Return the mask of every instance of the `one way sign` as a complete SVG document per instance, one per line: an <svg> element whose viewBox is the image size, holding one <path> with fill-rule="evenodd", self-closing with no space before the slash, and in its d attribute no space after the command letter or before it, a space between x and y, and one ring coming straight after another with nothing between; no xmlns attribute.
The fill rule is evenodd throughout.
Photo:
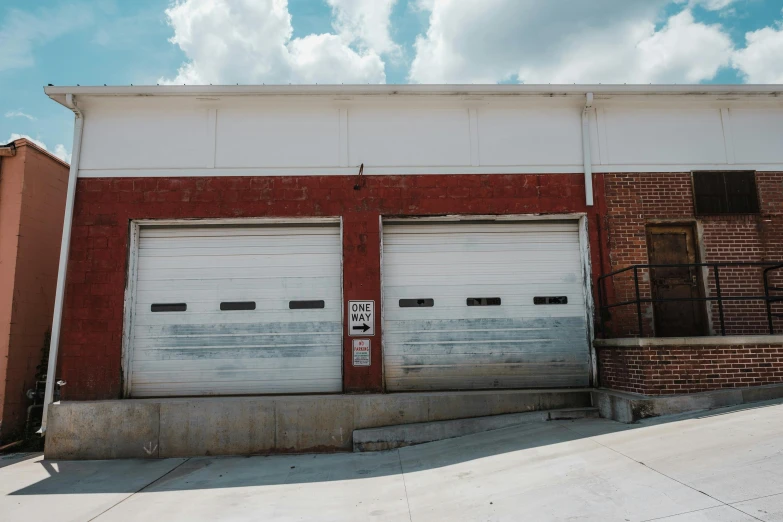
<svg viewBox="0 0 783 522"><path fill-rule="evenodd" d="M374 321L375 323L374 309L375 301L370 300L366 301L348 301L349 315L349 336L374 336Z"/></svg>

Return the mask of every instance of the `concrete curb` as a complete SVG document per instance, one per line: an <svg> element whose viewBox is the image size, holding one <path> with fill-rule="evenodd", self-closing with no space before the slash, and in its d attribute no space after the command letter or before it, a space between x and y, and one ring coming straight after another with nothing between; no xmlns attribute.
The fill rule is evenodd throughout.
<svg viewBox="0 0 783 522"><path fill-rule="evenodd" d="M783 383L765 386L727 389L692 394L663 396L651 396L615 391L608 389L597 389L592 392L593 405L598 408L602 417L624 423L632 423L642 419L666 415L678 414L783 398Z"/></svg>

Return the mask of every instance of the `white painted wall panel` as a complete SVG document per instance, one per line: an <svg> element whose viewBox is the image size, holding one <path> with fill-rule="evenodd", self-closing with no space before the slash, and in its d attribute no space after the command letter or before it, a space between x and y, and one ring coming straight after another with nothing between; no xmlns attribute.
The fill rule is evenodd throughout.
<svg viewBox="0 0 783 522"><path fill-rule="evenodd" d="M339 112L337 108L323 107L300 108L294 107L221 108L217 113L216 168L253 167L313 167L318 166L333 167L338 165L339 125Z"/></svg>
<svg viewBox="0 0 783 522"><path fill-rule="evenodd" d="M337 100L305 96L294 102L290 98L277 103L254 97L225 99L189 97L88 97L78 100L86 115L80 173L83 177L176 176L354 175L358 164L365 163L365 174L576 173L582 172L581 106L572 99L496 99L468 100L453 98L374 100L370 98ZM783 107L768 100L757 104L747 98L707 104L702 101L686 104L683 97L640 99L598 100L590 124L594 172L662 172L707 169L734 169L783 170ZM725 141L721 110L730 115Z"/></svg>
<svg viewBox="0 0 783 522"><path fill-rule="evenodd" d="M583 386L589 384L589 353L583 273L577 222L531 222L478 224L456 223L385 224L383 231L384 368L387 389L391 391ZM567 305L533 305L534 296L567 296ZM468 297L500 297L501 306L466 306ZM400 299L434 299L433 307L400 307Z"/></svg>
<svg viewBox="0 0 783 522"><path fill-rule="evenodd" d="M640 108L606 108L603 112L606 120L607 145L610 164L620 165L679 164L718 164L727 163L719 109L691 109L681 108L644 109Z"/></svg>
<svg viewBox="0 0 783 522"><path fill-rule="evenodd" d="M783 163L783 109L733 109L729 110L732 130L735 156L735 162L740 163L756 164L765 163Z"/></svg>
<svg viewBox="0 0 783 522"><path fill-rule="evenodd" d="M168 169L203 168L210 165L214 143L211 139L209 113L207 109L180 107L165 108L137 106L132 108L111 108L103 107L86 111L80 163L80 169Z"/></svg>
<svg viewBox="0 0 783 522"><path fill-rule="evenodd" d="M245 226L241 227L188 227L142 228L140 233L131 343L130 390L133 397L196 395L338 392L342 390L341 255L339 226ZM254 301L257 309L244 311L220 311L220 303L226 301ZM290 310L290 300L324 300L323 309ZM182 312L151 312L154 303L187 303L187 310Z"/></svg>
<svg viewBox="0 0 783 522"><path fill-rule="evenodd" d="M478 110L480 165L581 165L583 161L582 156L581 111L569 108L531 109L496 108L486 108Z"/></svg>
<svg viewBox="0 0 783 522"><path fill-rule="evenodd" d="M349 164L354 165L362 163L368 166L445 166L470 165L470 126L468 110L459 108L432 108L426 107L361 107L351 108L348 113L349 153Z"/></svg>

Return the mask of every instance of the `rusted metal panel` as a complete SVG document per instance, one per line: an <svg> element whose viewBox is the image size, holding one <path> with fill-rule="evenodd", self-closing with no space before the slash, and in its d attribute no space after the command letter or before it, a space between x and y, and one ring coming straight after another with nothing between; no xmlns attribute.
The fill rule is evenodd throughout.
<svg viewBox="0 0 783 522"><path fill-rule="evenodd" d="M656 225L648 227L647 236L650 264L690 264L698 262L694 229L692 225ZM672 301L653 304L655 332L657 337L685 337L707 335L707 324L704 302ZM701 271L695 267L659 267L650 269L650 275L653 299L681 298L686 299L702 297Z"/></svg>
<svg viewBox="0 0 783 522"><path fill-rule="evenodd" d="M186 395L209 395L336 392L342 390L341 261L339 227L332 225L313 226L143 227L140 232L131 345L130 394L135 397ZM290 308L290 301L323 301L323 308ZM232 307L220 306L227 302L253 303L253 306ZM187 305L178 307L152 306L161 303Z"/></svg>
<svg viewBox="0 0 783 522"><path fill-rule="evenodd" d="M515 223L441 223L391 224L384 227L384 362L386 385L390 391L585 386L589 383L590 362L586 316L583 271L577 222L532 221ZM562 304L536 305L535 296L565 296ZM432 306L422 307L399 306L402 299L432 299Z"/></svg>

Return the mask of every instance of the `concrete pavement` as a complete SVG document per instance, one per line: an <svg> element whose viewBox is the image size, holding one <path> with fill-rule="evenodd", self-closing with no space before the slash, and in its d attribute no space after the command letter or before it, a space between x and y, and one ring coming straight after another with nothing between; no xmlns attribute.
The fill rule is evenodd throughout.
<svg viewBox="0 0 783 522"><path fill-rule="evenodd" d="M628 425L600 419L534 423L381 453L102 461L44 461L39 454L0 458L0 520L7 521L42 519L63 521L200 520L472 521L483 520L710 521L783 521L783 401L774 401Z"/></svg>

